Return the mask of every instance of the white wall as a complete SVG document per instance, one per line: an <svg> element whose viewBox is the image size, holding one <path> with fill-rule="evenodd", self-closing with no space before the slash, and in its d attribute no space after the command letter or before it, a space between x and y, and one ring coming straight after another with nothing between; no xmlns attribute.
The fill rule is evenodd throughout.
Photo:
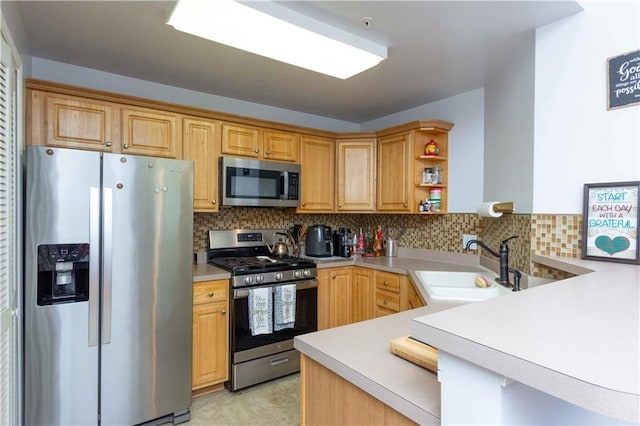
<svg viewBox="0 0 640 426"><path fill-rule="evenodd" d="M452 122L455 124L449 135L449 177L448 212L459 213L475 212L478 205L482 202L484 166L483 162L484 130L484 89L479 89L420 106L367 122L361 124L361 131L372 131L420 119L440 119Z"/></svg>
<svg viewBox="0 0 640 426"><path fill-rule="evenodd" d="M525 38L519 48L507 62L500 65L499 71L485 87L484 178L484 201L514 201L516 213L531 213L533 206L534 94L534 71L535 35L533 32Z"/></svg>
<svg viewBox="0 0 640 426"><path fill-rule="evenodd" d="M177 104L195 107L227 113L325 130L344 132L352 132L360 130L358 124L310 114L214 95L115 74L40 58L32 57L32 73L29 77L50 81L90 88Z"/></svg>
<svg viewBox="0 0 640 426"><path fill-rule="evenodd" d="M607 58L640 48L640 2L607 0L583 2L584 12L569 17L538 29L536 35L535 91L534 213L575 214L582 213L582 196L583 184L590 183L640 180L640 105L607 111L607 83L606 68Z"/></svg>
<svg viewBox="0 0 640 426"><path fill-rule="evenodd" d="M24 53L29 51L29 44L27 35L22 22L22 18L16 2L4 2L0 1L0 9L2 13L3 21L3 25L6 25L17 50L20 55L23 74L28 76L31 72L31 58Z"/></svg>

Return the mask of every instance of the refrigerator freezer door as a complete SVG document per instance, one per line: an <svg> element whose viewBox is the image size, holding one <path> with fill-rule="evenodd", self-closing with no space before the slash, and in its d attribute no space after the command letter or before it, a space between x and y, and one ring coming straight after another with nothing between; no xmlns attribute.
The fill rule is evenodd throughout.
<svg viewBox="0 0 640 426"><path fill-rule="evenodd" d="M136 424L190 408L191 395L192 229L193 225L192 198L193 173L191 162L147 157L105 154L103 162L103 182L105 193L112 191L111 212L104 210L104 298L102 331L101 418L103 425L122 424Z"/></svg>
<svg viewBox="0 0 640 426"><path fill-rule="evenodd" d="M100 160L99 154L80 151L27 146L27 161L25 225L24 362L25 371L24 392L25 411L24 425L53 425L96 424L98 409L98 359L97 330L99 238L95 233L99 228L97 222ZM65 297L38 305L38 282L48 281L50 290L68 286L83 273L72 269L69 259L78 259L80 255L86 257L86 253L73 254L71 247L85 247L89 246L89 301L78 301ZM55 278L56 270L46 270L43 266L46 262L59 264L58 271L65 270L65 277ZM50 259L37 258L40 245L42 258L47 254ZM94 323L90 328L90 317Z"/></svg>

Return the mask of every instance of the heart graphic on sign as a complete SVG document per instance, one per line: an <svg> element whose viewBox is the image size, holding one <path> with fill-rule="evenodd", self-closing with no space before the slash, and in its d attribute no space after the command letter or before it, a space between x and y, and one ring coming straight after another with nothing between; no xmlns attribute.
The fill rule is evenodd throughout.
<svg viewBox="0 0 640 426"><path fill-rule="evenodd" d="M595 246L600 249L610 254L610 255L627 250L629 248L630 244L629 240L625 237L618 236L612 239L607 236L600 236L595 239Z"/></svg>

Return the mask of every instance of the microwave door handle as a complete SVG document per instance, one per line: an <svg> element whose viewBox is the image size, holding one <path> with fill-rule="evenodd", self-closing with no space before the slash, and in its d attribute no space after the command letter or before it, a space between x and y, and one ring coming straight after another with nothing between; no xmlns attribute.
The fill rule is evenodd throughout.
<svg viewBox="0 0 640 426"><path fill-rule="evenodd" d="M288 199L289 177L289 172L284 171L286 172L283 172L280 178L281 185L280 192L280 198L284 200Z"/></svg>

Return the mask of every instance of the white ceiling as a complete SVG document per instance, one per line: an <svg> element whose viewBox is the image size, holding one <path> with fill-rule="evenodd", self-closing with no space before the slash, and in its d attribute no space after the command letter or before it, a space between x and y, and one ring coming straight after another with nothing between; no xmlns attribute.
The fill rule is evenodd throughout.
<svg viewBox="0 0 640 426"><path fill-rule="evenodd" d="M20 1L18 5L29 42L32 56L53 60L188 89L359 123L482 87L535 28L580 11L580 6L573 1L286 1L284 5L334 24L357 34L388 46L388 58L376 67L346 80L336 79L197 38L177 31L164 23L174 1ZM362 17L373 17L372 28L364 29L360 23Z"/></svg>

